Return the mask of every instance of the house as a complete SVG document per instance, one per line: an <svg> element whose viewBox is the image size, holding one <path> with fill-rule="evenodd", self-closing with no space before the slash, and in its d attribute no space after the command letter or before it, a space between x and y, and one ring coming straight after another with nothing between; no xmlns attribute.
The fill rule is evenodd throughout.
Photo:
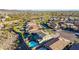
<svg viewBox="0 0 79 59"><path fill-rule="evenodd" d="M44 21L45 20L44 16L40 16L39 20L40 18L40 21Z"/></svg>
<svg viewBox="0 0 79 59"><path fill-rule="evenodd" d="M64 21L67 23L71 23L74 24L74 19L70 18L68 18Z"/></svg>
<svg viewBox="0 0 79 59"><path fill-rule="evenodd" d="M65 23L65 21L61 21L57 24L60 26L64 25Z"/></svg>
<svg viewBox="0 0 79 59"><path fill-rule="evenodd" d="M55 43L55 42L59 40L58 37L59 39L59 35L55 35L54 37L54 35L50 36L49 35L45 35L39 43L40 43L39 46L38 46L33 49L39 50L43 49L44 50L51 50L53 49L49 47L50 45Z"/></svg>
<svg viewBox="0 0 79 59"><path fill-rule="evenodd" d="M61 35L58 33L54 33L56 34L51 33L53 34L46 34L46 36L44 36L40 42L40 43L51 40L55 38L57 38Z"/></svg>
<svg viewBox="0 0 79 59"><path fill-rule="evenodd" d="M32 22L28 22L26 26L27 27L27 31L31 33L37 32L39 28L37 24L36 23L31 21Z"/></svg>
<svg viewBox="0 0 79 59"><path fill-rule="evenodd" d="M70 41L61 37L59 38L57 38L59 39L55 42L51 44L50 45L49 47L53 50L61 50L65 48L70 42Z"/></svg>
<svg viewBox="0 0 79 59"><path fill-rule="evenodd" d="M4 25L2 24L0 24L0 29L4 28Z"/></svg>
<svg viewBox="0 0 79 59"><path fill-rule="evenodd" d="M71 28L75 25L71 23L66 23L67 28Z"/></svg>
<svg viewBox="0 0 79 59"><path fill-rule="evenodd" d="M74 25L78 27L78 31L79 29L79 20L78 20L74 22Z"/></svg>
<svg viewBox="0 0 79 59"><path fill-rule="evenodd" d="M47 21L49 22L47 23L50 28L55 29L55 27L58 25L56 23L50 20L51 21Z"/></svg>
<svg viewBox="0 0 79 59"><path fill-rule="evenodd" d="M66 19L67 18L62 16L58 19L60 19L60 21L65 21Z"/></svg>
<svg viewBox="0 0 79 59"><path fill-rule="evenodd" d="M59 18L55 16L54 17L50 17L51 22L52 21L56 21L60 19Z"/></svg>
<svg viewBox="0 0 79 59"><path fill-rule="evenodd" d="M5 17L1 17L0 20L1 21L3 22L7 19Z"/></svg>

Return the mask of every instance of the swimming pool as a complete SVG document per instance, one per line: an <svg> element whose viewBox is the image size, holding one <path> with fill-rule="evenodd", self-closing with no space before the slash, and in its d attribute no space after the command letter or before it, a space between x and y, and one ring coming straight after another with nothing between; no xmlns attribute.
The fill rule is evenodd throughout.
<svg viewBox="0 0 79 59"><path fill-rule="evenodd" d="M34 41L30 41L29 43L29 47L32 48L37 47L35 46L40 45L38 43Z"/></svg>

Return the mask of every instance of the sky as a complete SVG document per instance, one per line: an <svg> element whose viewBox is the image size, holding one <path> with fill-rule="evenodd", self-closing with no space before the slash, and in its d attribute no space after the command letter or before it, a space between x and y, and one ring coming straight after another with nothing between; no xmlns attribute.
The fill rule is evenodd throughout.
<svg viewBox="0 0 79 59"><path fill-rule="evenodd" d="M25 10L79 10L79 0L0 0L0 9L12 9Z"/></svg>

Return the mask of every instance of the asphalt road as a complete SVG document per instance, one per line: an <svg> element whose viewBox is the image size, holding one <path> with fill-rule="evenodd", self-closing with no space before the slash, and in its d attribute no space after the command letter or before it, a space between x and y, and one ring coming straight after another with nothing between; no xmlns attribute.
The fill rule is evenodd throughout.
<svg viewBox="0 0 79 59"><path fill-rule="evenodd" d="M79 43L79 38L77 38L74 34L74 33L63 30L59 30L56 32L60 33L60 37L61 35L62 37L72 41L78 41Z"/></svg>

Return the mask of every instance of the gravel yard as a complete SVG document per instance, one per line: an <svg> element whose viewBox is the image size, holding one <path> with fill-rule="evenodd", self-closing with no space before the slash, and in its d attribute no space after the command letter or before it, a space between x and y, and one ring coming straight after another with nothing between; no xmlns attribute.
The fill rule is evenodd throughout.
<svg viewBox="0 0 79 59"><path fill-rule="evenodd" d="M15 33L11 33L7 31L8 32L4 31L0 31L0 49L7 50L12 50L16 48L17 44L15 43L17 39L16 38L14 34Z"/></svg>

